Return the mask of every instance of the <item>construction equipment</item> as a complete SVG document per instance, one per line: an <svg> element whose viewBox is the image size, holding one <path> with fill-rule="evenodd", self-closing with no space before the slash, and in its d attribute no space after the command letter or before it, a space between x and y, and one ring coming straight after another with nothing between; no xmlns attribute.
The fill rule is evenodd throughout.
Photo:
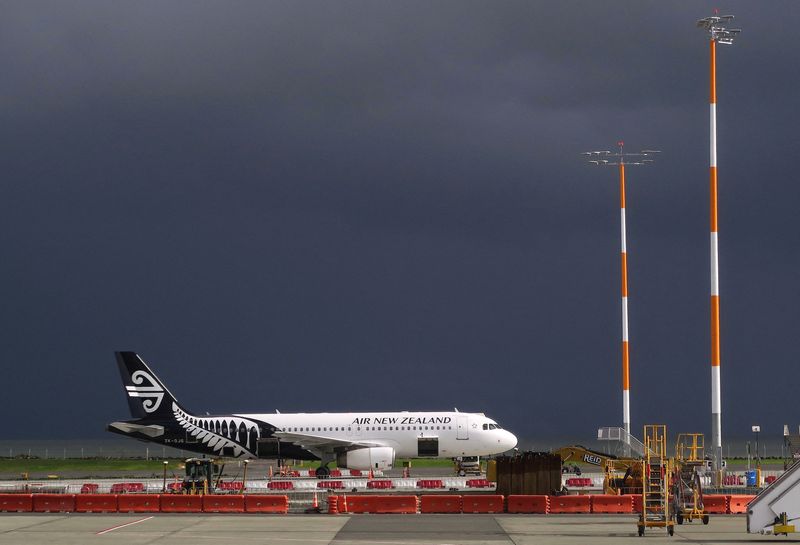
<svg viewBox="0 0 800 545"><path fill-rule="evenodd" d="M218 487L225 464L219 465L216 460L201 458L190 458L185 461L185 473L181 487L182 493L187 494L207 494L214 491Z"/></svg>
<svg viewBox="0 0 800 545"><path fill-rule="evenodd" d="M647 528L666 528L668 535L674 535L674 517L670 510L668 481L672 471L672 461L667 457L666 440L666 425L644 425L645 457L641 462L644 479L643 484L642 500L643 510L637 524L639 536L643 536Z"/></svg>
<svg viewBox="0 0 800 545"><path fill-rule="evenodd" d="M641 458L632 458L618 457L589 449L581 445L573 445L557 449L551 452L561 458L563 464L574 464L581 463L602 468L604 475L604 493L616 495L625 494L642 494L642 487Z"/></svg>
<svg viewBox="0 0 800 545"><path fill-rule="evenodd" d="M672 491L673 505L672 505L676 520L679 525L686 521L700 520L706 525L709 521L709 515L704 511L702 486L699 472L706 467L707 462L704 457L704 435L699 433L686 433L679 434L676 444Z"/></svg>
<svg viewBox="0 0 800 545"><path fill-rule="evenodd" d="M796 528L791 522L800 518L800 464L795 463L785 472L766 488L748 505L747 518L747 532L752 533L772 533L776 535L794 533Z"/></svg>

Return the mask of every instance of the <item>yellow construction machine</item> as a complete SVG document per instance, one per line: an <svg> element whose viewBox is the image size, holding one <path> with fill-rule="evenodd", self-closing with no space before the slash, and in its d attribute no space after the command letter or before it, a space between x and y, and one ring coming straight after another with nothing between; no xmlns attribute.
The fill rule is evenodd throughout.
<svg viewBox="0 0 800 545"><path fill-rule="evenodd" d="M574 445L556 449L552 453L561 457L563 464L585 464L596 467L602 470L605 476L603 489L605 494L619 495L624 494L642 494L642 461L638 458L623 458L591 450L581 445Z"/></svg>

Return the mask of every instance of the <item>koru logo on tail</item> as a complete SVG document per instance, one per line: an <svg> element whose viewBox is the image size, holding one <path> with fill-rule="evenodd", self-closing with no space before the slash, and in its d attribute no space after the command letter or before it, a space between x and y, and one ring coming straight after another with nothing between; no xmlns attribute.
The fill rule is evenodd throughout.
<svg viewBox="0 0 800 545"><path fill-rule="evenodd" d="M164 390L148 372L138 370L131 374L131 381L137 386L126 386L129 397L143 398L142 404L146 413L153 413L158 409L164 397Z"/></svg>

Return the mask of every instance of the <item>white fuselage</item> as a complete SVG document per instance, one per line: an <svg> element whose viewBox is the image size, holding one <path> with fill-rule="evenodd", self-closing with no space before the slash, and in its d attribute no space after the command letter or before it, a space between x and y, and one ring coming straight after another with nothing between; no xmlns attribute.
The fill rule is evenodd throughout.
<svg viewBox="0 0 800 545"><path fill-rule="evenodd" d="M393 448L397 457L416 457L420 455L419 450L420 439L438 439L438 453L435 457L448 458L463 456L486 456L500 453L513 449L517 443L517 438L511 433L500 428L495 421L480 413L444 412L387 412L383 413L298 413L240 414L235 416L271 423L279 433L300 434L348 441L371 442Z"/></svg>

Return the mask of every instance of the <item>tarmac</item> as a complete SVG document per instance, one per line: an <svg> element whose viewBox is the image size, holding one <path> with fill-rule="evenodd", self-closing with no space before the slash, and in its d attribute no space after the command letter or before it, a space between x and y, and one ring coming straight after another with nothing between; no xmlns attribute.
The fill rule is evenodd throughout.
<svg viewBox="0 0 800 545"><path fill-rule="evenodd" d="M649 529L643 537L637 537L636 516L624 515L292 515L269 515L73 514L2 514L0 518L0 544L51 545L73 545L95 543L106 545L262 544L279 545L522 545L570 545L636 543L738 544L756 542L786 542L788 538L746 534L746 518L741 515L716 516L707 527L698 522L675 527L675 536L669 537L663 529ZM791 535L788 541L800 542Z"/></svg>

